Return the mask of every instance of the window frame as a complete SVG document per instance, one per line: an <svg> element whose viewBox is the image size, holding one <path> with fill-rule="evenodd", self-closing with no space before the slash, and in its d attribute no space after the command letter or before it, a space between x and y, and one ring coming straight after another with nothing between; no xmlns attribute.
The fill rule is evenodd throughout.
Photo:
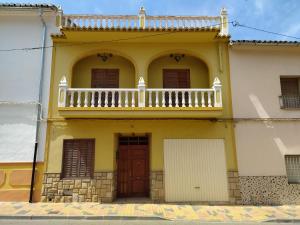
<svg viewBox="0 0 300 225"><path fill-rule="evenodd" d="M62 151L63 149L61 164L62 162L61 168L61 172L60 177L62 180L66 180L83 179L92 179L94 178L95 162L95 151L96 139L94 138L75 138L73 139L63 139L63 146ZM83 140L88 141L92 141L93 144L91 150L91 156L92 158L90 168L91 168L90 172L90 176L81 176L80 177L78 173L76 177L70 176L65 176L64 169L64 158L66 153L65 152L65 141L81 141ZM79 164L79 166L78 169L80 166Z"/></svg>
<svg viewBox="0 0 300 225"><path fill-rule="evenodd" d="M299 98L300 100L300 75L280 75L279 78L280 92L279 101L280 109L287 110L298 110L300 109ZM284 94L283 91L283 80L285 79L297 79L298 81L298 85L297 83L298 88L297 92L299 93L294 95ZM292 98L299 99L294 101L298 102L299 105L297 105L297 103L289 103L290 100L287 99ZM294 106L295 105L297 106Z"/></svg>

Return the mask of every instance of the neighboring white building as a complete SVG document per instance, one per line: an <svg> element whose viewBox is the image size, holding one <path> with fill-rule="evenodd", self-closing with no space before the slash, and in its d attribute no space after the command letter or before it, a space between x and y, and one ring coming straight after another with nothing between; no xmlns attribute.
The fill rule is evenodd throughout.
<svg viewBox="0 0 300 225"><path fill-rule="evenodd" d="M38 140L38 153L37 157L38 165L38 170L42 170L44 155L48 107L48 101L50 81L52 49L50 46L52 45L51 34L59 31L56 25L60 11L55 5L4 4L0 4L0 86L0 201L13 200L24 201L28 201L31 178L31 171L34 153L36 139L37 119L38 108L40 99L41 108L40 125ZM37 181L40 180L41 171L37 176ZM31 49L33 48L45 46L46 48ZM37 193L39 188L35 186Z"/></svg>
<svg viewBox="0 0 300 225"><path fill-rule="evenodd" d="M300 204L300 42L283 42L271 41L267 42L255 41L233 41L230 47L231 86L233 103L233 112L235 124L235 137L241 188L242 202L246 204Z"/></svg>

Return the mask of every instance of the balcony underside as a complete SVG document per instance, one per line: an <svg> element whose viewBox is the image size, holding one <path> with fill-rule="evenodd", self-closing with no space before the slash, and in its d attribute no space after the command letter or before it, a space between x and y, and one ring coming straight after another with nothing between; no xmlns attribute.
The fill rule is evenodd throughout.
<svg viewBox="0 0 300 225"><path fill-rule="evenodd" d="M109 107L105 108L101 107L59 107L59 114L66 118L218 118L222 116L223 108L221 107L159 107Z"/></svg>

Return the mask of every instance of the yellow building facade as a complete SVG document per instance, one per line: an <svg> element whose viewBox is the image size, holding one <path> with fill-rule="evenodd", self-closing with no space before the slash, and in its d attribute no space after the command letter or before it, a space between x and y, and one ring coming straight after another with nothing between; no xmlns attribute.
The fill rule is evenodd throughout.
<svg viewBox="0 0 300 225"><path fill-rule="evenodd" d="M111 202L122 198L145 197L158 202L178 202L191 201L236 204L239 200L238 177L233 128L232 123L225 118L232 118L228 52L228 40L227 15L224 9L218 17L160 17L148 16L142 8L137 16L104 16L60 15L61 34L53 36L54 47L53 52L51 85L44 176L42 187L42 202Z"/></svg>

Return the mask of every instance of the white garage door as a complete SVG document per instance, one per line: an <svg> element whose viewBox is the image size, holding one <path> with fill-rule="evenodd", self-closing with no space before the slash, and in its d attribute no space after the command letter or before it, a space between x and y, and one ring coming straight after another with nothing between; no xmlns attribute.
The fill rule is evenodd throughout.
<svg viewBox="0 0 300 225"><path fill-rule="evenodd" d="M165 176L165 184L166 202L187 201L228 201L228 194L227 177L224 144L224 139L164 139L164 154Z"/></svg>

